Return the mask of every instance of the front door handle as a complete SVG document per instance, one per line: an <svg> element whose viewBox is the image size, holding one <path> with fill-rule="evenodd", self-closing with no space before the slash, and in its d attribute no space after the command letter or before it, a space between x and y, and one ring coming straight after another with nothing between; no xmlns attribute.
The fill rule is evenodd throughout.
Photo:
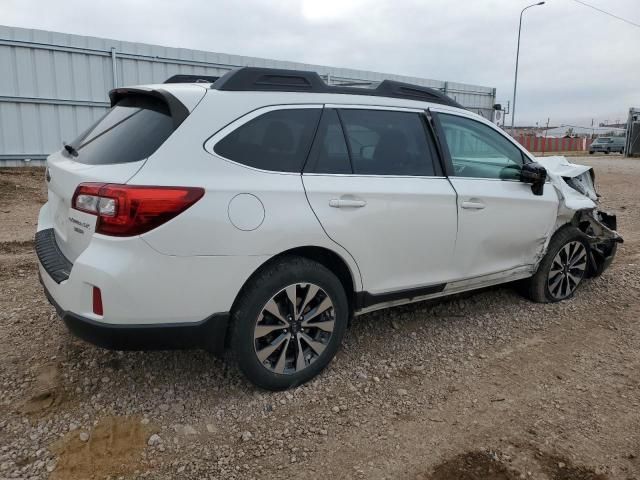
<svg viewBox="0 0 640 480"><path fill-rule="evenodd" d="M471 209L480 210L485 208L485 204L481 202L477 201L463 201L461 204L461 208L466 209Z"/></svg>
<svg viewBox="0 0 640 480"><path fill-rule="evenodd" d="M329 202L329 206L336 208L360 208L366 206L367 202L363 200L353 199L347 199L341 198L339 199L331 199Z"/></svg>

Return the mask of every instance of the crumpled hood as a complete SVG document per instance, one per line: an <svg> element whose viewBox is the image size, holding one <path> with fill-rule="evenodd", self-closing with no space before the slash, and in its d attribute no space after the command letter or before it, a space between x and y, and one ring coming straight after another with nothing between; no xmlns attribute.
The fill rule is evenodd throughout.
<svg viewBox="0 0 640 480"><path fill-rule="evenodd" d="M574 177L582 174L588 171L593 170L592 167L570 163L565 156L550 156L548 157L536 157L536 161L547 169L548 172L552 172L557 175L565 177Z"/></svg>
<svg viewBox="0 0 640 480"><path fill-rule="evenodd" d="M560 195L565 207L571 210L596 209L598 198L595 188L594 181L595 175L592 167L570 163L565 156L553 156L549 157L536 157L536 162L545 167L549 179Z"/></svg>

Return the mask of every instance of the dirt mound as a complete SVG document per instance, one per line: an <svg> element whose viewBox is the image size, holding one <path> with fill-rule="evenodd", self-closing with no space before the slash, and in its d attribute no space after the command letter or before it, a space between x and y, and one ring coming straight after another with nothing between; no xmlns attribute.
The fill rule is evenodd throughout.
<svg viewBox="0 0 640 480"><path fill-rule="evenodd" d="M416 480L518 480L520 473L509 469L492 455L485 452L469 452L461 454L436 466L431 475L424 476L418 476Z"/></svg>
<svg viewBox="0 0 640 480"><path fill-rule="evenodd" d="M31 390L29 397L19 406L18 410L24 414L39 414L47 411L62 401L62 390L60 386L59 373L59 369L57 365L48 364L40 368L36 376L35 382Z"/></svg>
<svg viewBox="0 0 640 480"><path fill-rule="evenodd" d="M416 480L514 480L525 478L525 474L505 464L496 453L491 453L474 451L458 455L436 466L430 475L423 474L416 476ZM598 474L589 468L574 466L566 459L553 455L538 454L538 460L541 469L546 475L549 480L608 480L608 477L602 474Z"/></svg>
<svg viewBox="0 0 640 480"><path fill-rule="evenodd" d="M551 480L608 480L608 476L596 473L592 470L586 467L572 465L568 460L558 456L550 455L542 455L540 462L542 468Z"/></svg>
<svg viewBox="0 0 640 480"><path fill-rule="evenodd" d="M56 467L50 480L73 480L103 478L113 475L125 475L134 471L140 467L142 453L145 447L150 431L137 417L108 417L100 420L98 424L90 431L84 430L78 430L70 432L52 447L52 451L60 456Z"/></svg>

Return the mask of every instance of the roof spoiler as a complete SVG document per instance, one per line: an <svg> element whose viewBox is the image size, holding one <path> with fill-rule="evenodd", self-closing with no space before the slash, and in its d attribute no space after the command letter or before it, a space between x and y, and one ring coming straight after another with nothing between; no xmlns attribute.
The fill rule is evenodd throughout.
<svg viewBox="0 0 640 480"><path fill-rule="evenodd" d="M115 106L117 102L126 96L146 96L154 98L161 101L167 105L172 118L174 122L174 127L178 128L183 121L187 118L190 112L184 104L169 92L163 89L153 89L141 87L136 87L132 88L120 88L112 89L109 93L111 107Z"/></svg>

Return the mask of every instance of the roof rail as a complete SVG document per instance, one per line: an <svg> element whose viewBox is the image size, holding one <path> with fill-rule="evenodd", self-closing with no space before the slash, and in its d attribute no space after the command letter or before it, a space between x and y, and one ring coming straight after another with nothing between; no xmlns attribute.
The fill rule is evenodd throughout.
<svg viewBox="0 0 640 480"><path fill-rule="evenodd" d="M457 102L438 90L431 88L390 80L384 80L375 88L365 88L349 86L331 86L324 82L317 72L255 67L244 67L228 72L211 85L211 88L223 91L267 91L290 92L326 93L388 97L414 100L442 104L461 108L465 108Z"/></svg>
<svg viewBox="0 0 640 480"><path fill-rule="evenodd" d="M163 82L164 84L173 83L213 83L221 77L217 76L199 75L183 74L178 74L172 76Z"/></svg>

